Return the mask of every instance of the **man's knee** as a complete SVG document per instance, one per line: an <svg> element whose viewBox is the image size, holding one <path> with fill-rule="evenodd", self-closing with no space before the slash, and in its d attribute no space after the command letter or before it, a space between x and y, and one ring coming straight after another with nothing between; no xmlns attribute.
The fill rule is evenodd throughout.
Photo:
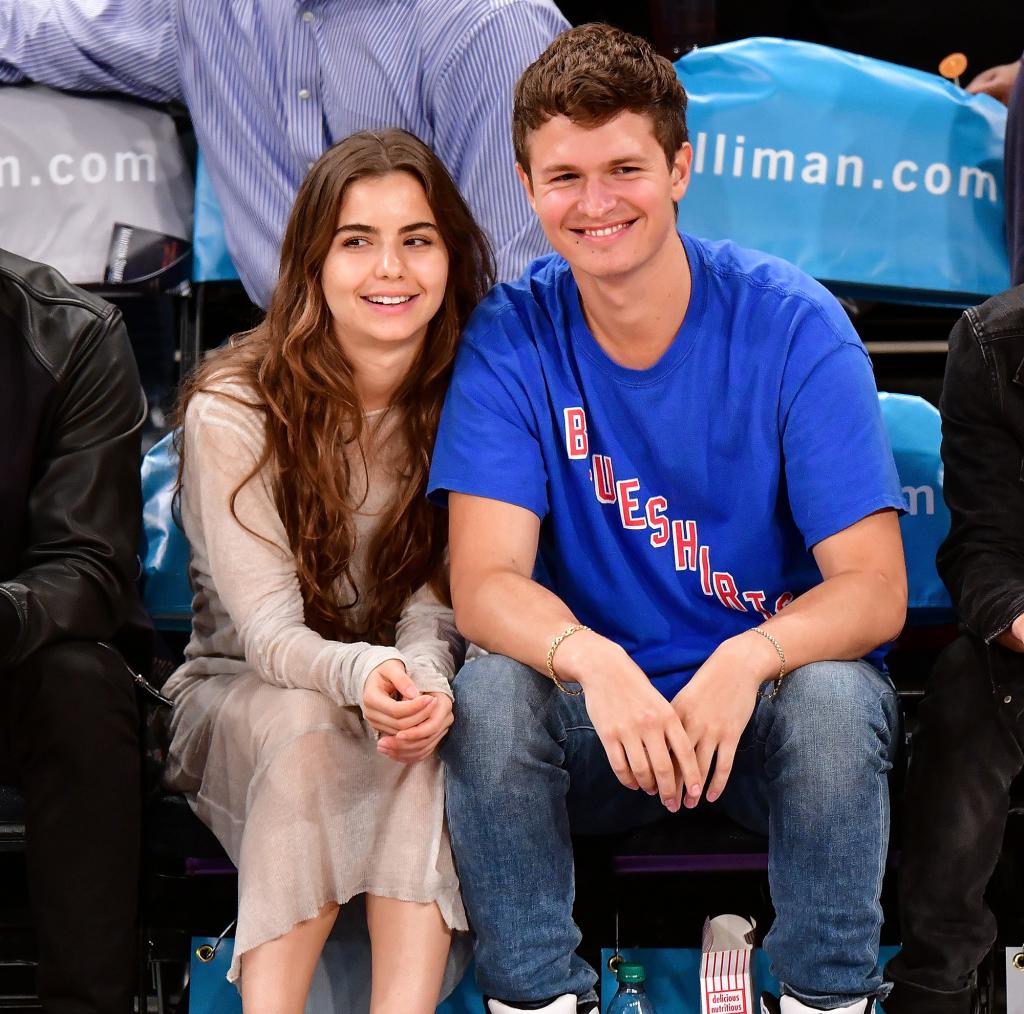
<svg viewBox="0 0 1024 1014"><path fill-rule="evenodd" d="M139 722L132 675L120 657L113 649L88 641L69 641L46 646L9 671L7 678L13 692L10 701L21 721L29 722L42 739L64 738L77 743L86 743L92 734L103 737L114 724L134 732Z"/></svg>
<svg viewBox="0 0 1024 1014"><path fill-rule="evenodd" d="M450 763L456 763L462 756L495 755L505 749L516 749L523 739L523 731L535 723L544 723L551 696L552 685L528 666L502 655L490 654L478 658L465 665L453 682L454 704L454 723L445 744L443 756Z"/></svg>
<svg viewBox="0 0 1024 1014"><path fill-rule="evenodd" d="M776 703L777 721L782 723L782 738L787 744L813 756L820 765L833 755L840 766L855 765L860 757L872 764L875 758L887 759L895 744L898 726L898 711L895 692L890 682L871 665L861 662L830 661L812 663L795 670L784 678Z"/></svg>
<svg viewBox="0 0 1024 1014"><path fill-rule="evenodd" d="M950 644L937 658L928 679L925 696L919 710L920 724L923 731L943 742L943 749L955 749L973 753L993 736L1000 736L997 709L993 694L993 683L989 668L988 650L984 643L970 635L963 635Z"/></svg>

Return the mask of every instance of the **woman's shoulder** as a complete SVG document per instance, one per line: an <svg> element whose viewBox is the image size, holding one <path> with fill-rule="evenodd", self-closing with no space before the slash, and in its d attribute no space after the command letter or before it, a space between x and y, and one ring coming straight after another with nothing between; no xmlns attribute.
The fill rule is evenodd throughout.
<svg viewBox="0 0 1024 1014"><path fill-rule="evenodd" d="M261 446L265 432L265 409L257 394L248 383L226 374L215 374L205 379L190 399L185 415L185 432L214 427L230 429L247 443Z"/></svg>

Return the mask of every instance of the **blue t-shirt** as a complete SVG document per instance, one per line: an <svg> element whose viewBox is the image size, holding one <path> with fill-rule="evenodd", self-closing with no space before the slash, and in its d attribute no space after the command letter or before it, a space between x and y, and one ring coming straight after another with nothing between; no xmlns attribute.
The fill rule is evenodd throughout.
<svg viewBox="0 0 1024 1014"><path fill-rule="evenodd" d="M436 442L429 484L431 499L444 505L448 490L508 502L532 511L542 520L535 578L563 600L581 621L621 645L667 698L673 696L723 640L760 623L821 579L809 548L877 510L905 508L866 351L841 307L823 287L784 261L728 243L682 237L693 278L689 309L671 345L655 365L642 371L622 367L605 354L585 322L577 286L566 260L554 255L535 261L517 283L496 286L474 313L463 338Z"/></svg>

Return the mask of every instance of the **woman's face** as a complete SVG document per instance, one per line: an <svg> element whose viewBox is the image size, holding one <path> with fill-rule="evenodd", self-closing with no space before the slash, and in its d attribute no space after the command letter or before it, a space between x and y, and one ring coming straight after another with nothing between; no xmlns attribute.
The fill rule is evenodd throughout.
<svg viewBox="0 0 1024 1014"><path fill-rule="evenodd" d="M442 304L447 279L448 255L424 191L417 179L405 172L394 172L385 176L357 181L348 188L339 213L336 232L322 269L322 288L333 319L334 332L347 352L378 351L422 344L429 323Z"/></svg>

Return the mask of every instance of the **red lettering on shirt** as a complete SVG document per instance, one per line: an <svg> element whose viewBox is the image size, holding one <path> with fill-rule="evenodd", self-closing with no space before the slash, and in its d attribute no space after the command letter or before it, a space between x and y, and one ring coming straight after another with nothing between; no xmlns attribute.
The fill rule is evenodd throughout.
<svg viewBox="0 0 1024 1014"><path fill-rule="evenodd" d="M747 611L745 607L740 600L738 590L733 576L728 572L715 571L712 576L714 590L717 598L723 605L738 611Z"/></svg>
<svg viewBox="0 0 1024 1014"><path fill-rule="evenodd" d="M700 575L702 591L708 596L712 595L710 559L710 551L708 546L701 546L699 550ZM677 568L678 566L678 557L677 559Z"/></svg>
<svg viewBox="0 0 1024 1014"><path fill-rule="evenodd" d="M695 570L697 565L698 543L698 531L696 522L692 520L685 521L676 520L672 521L672 530L676 571ZM702 585L705 589L705 594L711 594L710 587L704 580L702 570Z"/></svg>
<svg viewBox="0 0 1024 1014"><path fill-rule="evenodd" d="M639 499L631 495L640 489L640 482L638 478L621 480L616 483L620 517L623 527L627 529L642 529L646 527L647 522L642 514L636 515L639 508Z"/></svg>
<svg viewBox="0 0 1024 1014"><path fill-rule="evenodd" d="M794 597L791 592L785 592L777 598L775 605L775 611L776 613L780 611L791 602L793 601Z"/></svg>
<svg viewBox="0 0 1024 1014"><path fill-rule="evenodd" d="M573 460L586 458L588 454L588 443L586 419L583 409L578 407L564 408L566 446L568 457Z"/></svg>
<svg viewBox="0 0 1024 1014"><path fill-rule="evenodd" d="M747 602L757 611L766 618L771 618L772 614L764 604L766 596L764 591L759 590L757 591L747 591L742 594L743 599Z"/></svg>
<svg viewBox="0 0 1024 1014"><path fill-rule="evenodd" d="M650 543L653 547L658 548L665 546L669 540L670 528L668 519L664 516L668 506L666 497L656 496L648 499L645 510L648 525L653 530L650 536Z"/></svg>
<svg viewBox="0 0 1024 1014"><path fill-rule="evenodd" d="M599 502L609 504L616 502L616 497L613 467L611 458L605 455L595 454L592 459L592 466L596 497Z"/></svg>

